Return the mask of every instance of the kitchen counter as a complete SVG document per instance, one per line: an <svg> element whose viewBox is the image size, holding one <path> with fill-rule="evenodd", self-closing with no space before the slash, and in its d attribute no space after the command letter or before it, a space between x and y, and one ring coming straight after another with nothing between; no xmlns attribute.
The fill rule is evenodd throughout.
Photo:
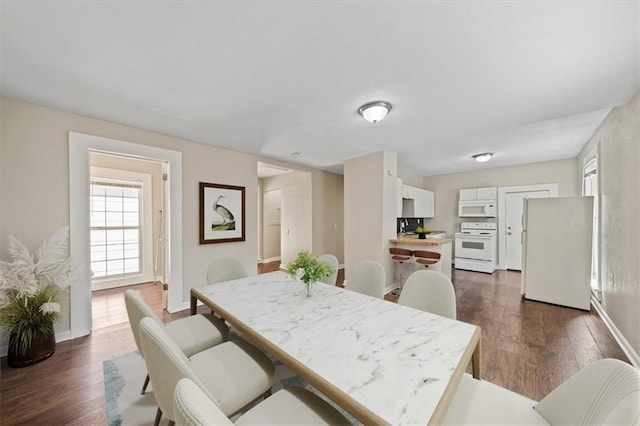
<svg viewBox="0 0 640 426"><path fill-rule="evenodd" d="M388 240L392 243L399 244L421 245L430 246L438 246L449 243L453 241L452 239L444 238L431 238L419 239L417 235L398 235L396 239L392 239Z"/></svg>

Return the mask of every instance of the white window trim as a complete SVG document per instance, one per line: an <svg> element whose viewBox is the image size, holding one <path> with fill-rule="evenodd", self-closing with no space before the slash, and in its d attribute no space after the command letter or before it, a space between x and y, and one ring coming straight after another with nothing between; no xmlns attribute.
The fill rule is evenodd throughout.
<svg viewBox="0 0 640 426"><path fill-rule="evenodd" d="M110 277L92 279L92 289L93 291L152 281L154 280L153 267L153 246L152 197L152 178L151 174L142 173L123 170L91 166L90 171L90 176L99 179L110 179L122 181L134 181L142 184L142 201L141 228L142 232L141 251L141 273L112 278Z"/></svg>

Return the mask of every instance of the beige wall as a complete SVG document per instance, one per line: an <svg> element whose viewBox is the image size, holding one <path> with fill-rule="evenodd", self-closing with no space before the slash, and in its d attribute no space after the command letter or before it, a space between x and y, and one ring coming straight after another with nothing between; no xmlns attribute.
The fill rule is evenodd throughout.
<svg viewBox="0 0 640 426"><path fill-rule="evenodd" d="M396 236L397 157L395 152L380 152L344 161L344 241L345 269L347 281L355 265L364 260L371 260L376 261L383 265L387 274L386 281L389 285L392 281L392 274L393 268L388 251L390 239Z"/></svg>
<svg viewBox="0 0 640 426"><path fill-rule="evenodd" d="M313 253L320 255L327 253L332 254L337 257L339 264L344 263L344 179L342 175L320 171L312 171L312 188L313 194L318 194L313 199Z"/></svg>
<svg viewBox="0 0 640 426"><path fill-rule="evenodd" d="M412 174L402 170L398 170L398 177L402 180L404 185L407 185L420 188L423 188L424 182L424 177L419 175Z"/></svg>
<svg viewBox="0 0 640 426"><path fill-rule="evenodd" d="M577 162L580 166L577 175L581 178L585 157L599 145L599 162L598 171L600 186L600 229L601 241L600 278L603 308L636 352L640 353L640 165L640 91L632 99L628 104L612 110L579 156Z"/></svg>
<svg viewBox="0 0 640 426"><path fill-rule="evenodd" d="M425 219L425 224L429 229L446 231L450 237L459 230L462 219L458 217L458 189L493 186L498 187L553 183L558 183L558 196L572 196L579 195L579 185L577 175L576 159L561 160L535 163L509 167L491 168L478 171L448 174L425 177L422 187L435 192L435 217L431 219Z"/></svg>
<svg viewBox="0 0 640 426"><path fill-rule="evenodd" d="M232 255L240 258L250 273L256 273L257 246L257 175L257 157L123 125L87 117L0 96L0 116L2 120L0 132L0 202L2 218L0 222L0 259L7 260L7 236L14 233L30 248L38 247L43 239L62 226L69 224L69 172L68 131L77 132L182 152L183 252L183 301L188 301L189 286L199 286L206 282L206 268L212 258L224 255ZM198 208L198 185L200 181L246 186L246 242L199 245ZM69 330L68 306L64 309L61 321L56 326L56 332Z"/></svg>

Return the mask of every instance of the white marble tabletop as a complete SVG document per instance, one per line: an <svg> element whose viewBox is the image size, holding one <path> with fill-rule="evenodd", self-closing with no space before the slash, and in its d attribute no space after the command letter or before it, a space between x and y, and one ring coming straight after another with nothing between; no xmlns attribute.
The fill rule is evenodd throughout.
<svg viewBox="0 0 640 426"><path fill-rule="evenodd" d="M442 317L321 283L315 283L312 297L305 297L303 284L288 278L282 271L195 288L191 294L219 313L232 324L255 339L256 343L275 356L364 423L413 424L428 424L441 419L474 350L479 344L480 329L476 326Z"/></svg>

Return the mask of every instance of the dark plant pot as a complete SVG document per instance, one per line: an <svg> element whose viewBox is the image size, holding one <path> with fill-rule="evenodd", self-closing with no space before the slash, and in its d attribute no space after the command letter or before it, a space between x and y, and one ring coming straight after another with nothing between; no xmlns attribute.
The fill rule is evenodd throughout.
<svg viewBox="0 0 640 426"><path fill-rule="evenodd" d="M9 348L7 356L7 363L10 367L17 368L26 367L41 362L54 354L56 347L55 335L51 329L51 332L47 333L36 331L33 336L31 347L27 349L26 354L19 354L12 342L16 339L16 334L11 334L9 340Z"/></svg>
<svg viewBox="0 0 640 426"><path fill-rule="evenodd" d="M418 236L419 239L426 239L426 234L424 233L419 233Z"/></svg>

